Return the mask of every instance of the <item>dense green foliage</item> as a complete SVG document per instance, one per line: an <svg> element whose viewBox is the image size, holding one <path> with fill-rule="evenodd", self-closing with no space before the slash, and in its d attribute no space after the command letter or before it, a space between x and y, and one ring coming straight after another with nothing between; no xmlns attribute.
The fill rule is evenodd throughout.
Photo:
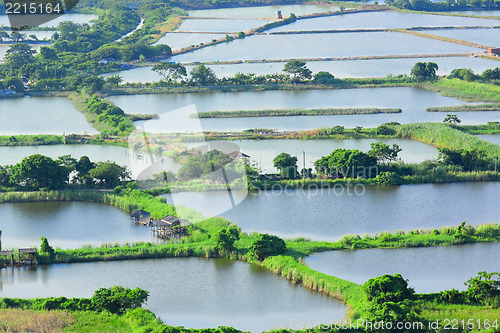
<svg viewBox="0 0 500 333"><path fill-rule="evenodd" d="M250 110L228 111L212 111L193 114L189 117L204 118L221 118L244 117L265 117L288 116L305 116L328 115L339 115L362 114L394 113L399 113L403 110L395 108L325 108L323 109L309 109L301 110L297 109L283 110L278 109L274 110Z"/></svg>
<svg viewBox="0 0 500 333"><path fill-rule="evenodd" d="M298 158L287 153L281 153L273 159L273 164L275 168L277 168L279 172L281 177L287 179L296 179L298 175L297 168L298 170L297 163Z"/></svg>
<svg viewBox="0 0 500 333"><path fill-rule="evenodd" d="M326 175L335 178L342 178L350 176L353 178L359 177L366 178L372 178L376 176L371 174L372 172L371 167L377 166L377 158L369 154L357 150L353 150L338 148L329 155L325 156L314 162L314 165L318 174Z"/></svg>
<svg viewBox="0 0 500 333"><path fill-rule="evenodd" d="M418 11L429 11L433 12L444 11L450 11L467 10L471 8L490 9L495 9L499 7L498 1L490 0L483 1L479 0L453 0L438 2L434 2L430 0L384 0L384 3L401 9L406 9Z"/></svg>
<svg viewBox="0 0 500 333"><path fill-rule="evenodd" d="M239 240L240 235L240 231L236 227L232 226L228 228L223 228L218 231L215 235L214 239L216 244L215 249L219 251L235 251L236 249L234 245L235 241Z"/></svg>
<svg viewBox="0 0 500 333"><path fill-rule="evenodd" d="M106 100L100 98L93 94L92 97L86 99L87 111L97 116L97 120L108 125L113 129L108 131L102 131L102 134L106 134L127 135L135 129L135 127L130 119L126 115L123 110L116 106L112 103Z"/></svg>
<svg viewBox="0 0 500 333"><path fill-rule="evenodd" d="M260 261L262 261L270 256L274 256L284 254L286 249L286 244L284 240L276 236L267 234L259 234L255 239L250 247L249 252L251 257L255 258Z"/></svg>
<svg viewBox="0 0 500 333"><path fill-rule="evenodd" d="M90 161L88 157L84 156L78 161L69 155L60 156L55 160L49 157L39 154L35 154L25 158L18 164L11 166L4 166L0 167L0 185L5 187L12 186L16 188L24 190L37 189L56 189L75 184L79 186L93 186L107 188L112 188L126 181L130 180L130 175L126 168L111 161L94 163ZM71 172L76 172L75 177L70 177Z"/></svg>
<svg viewBox="0 0 500 333"><path fill-rule="evenodd" d="M148 292L139 288L132 289L119 286L115 286L110 288L102 288L96 291L90 299L82 298L73 298L69 299L65 297L38 298L32 299L4 298L0 299L0 309L12 309L43 310L58 310L107 312L115 314L124 314L126 310L139 308L148 298Z"/></svg>
<svg viewBox="0 0 500 333"><path fill-rule="evenodd" d="M428 63L421 62L417 62L412 69L410 74L412 78L418 81L434 80L437 78L436 71L438 70L438 66L436 63L432 62L426 62Z"/></svg>

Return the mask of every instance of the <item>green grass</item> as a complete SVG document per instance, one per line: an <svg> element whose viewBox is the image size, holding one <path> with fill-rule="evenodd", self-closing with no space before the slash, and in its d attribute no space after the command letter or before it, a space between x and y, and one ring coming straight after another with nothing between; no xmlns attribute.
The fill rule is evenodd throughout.
<svg viewBox="0 0 500 333"><path fill-rule="evenodd" d="M108 313L61 311L62 310L40 311L17 309L0 309L0 331L5 332L42 332L40 333L68 332L133 332L132 327L133 321L124 316L120 316Z"/></svg>
<svg viewBox="0 0 500 333"><path fill-rule="evenodd" d="M480 139L470 134L453 127L447 124L441 123L416 123L412 124L407 124L392 127L397 131L397 137L415 140L436 146L455 150L470 149L480 149L485 151L488 158L493 158L496 156L500 156L500 146Z"/></svg>
<svg viewBox="0 0 500 333"><path fill-rule="evenodd" d="M84 115L86 119L94 128L100 132L111 131L114 129L106 123L98 121L98 115L89 111L85 102L85 98L81 94L77 93L71 93L68 97L72 102L76 110L80 112Z"/></svg>
<svg viewBox="0 0 500 333"><path fill-rule="evenodd" d="M251 110L229 111L214 111L192 114L188 116L192 118L224 118L247 117L269 117L292 116L309 116L332 115L357 115L370 114L393 113L401 113L402 109L392 108L325 108L323 109L309 109L301 110L297 109L279 110L275 109L261 110Z"/></svg>
<svg viewBox="0 0 500 333"><path fill-rule="evenodd" d="M424 85L424 88L438 92L444 96L453 97L472 102L488 102L495 103L500 102L500 86L485 83L473 82L469 82L457 79L450 79L442 78L432 84Z"/></svg>
<svg viewBox="0 0 500 333"><path fill-rule="evenodd" d="M452 106L438 107L430 107L425 110L428 112L467 112L490 111L500 111L500 103L494 103L492 104L469 105Z"/></svg>
<svg viewBox="0 0 500 333"><path fill-rule="evenodd" d="M459 322L458 327L460 328L459 332L467 330L461 330L461 321L464 320L466 326L469 319L473 319L475 324L475 332L479 331L478 328L478 319L483 326L486 319L490 324L497 320L498 327L500 327L500 308L493 308L486 306L469 305L447 304L437 304L430 302L421 302L418 306L423 317L432 321L438 320L442 324L447 320L455 319ZM498 330L490 330L487 332L498 332ZM450 328L453 324L448 322Z"/></svg>
<svg viewBox="0 0 500 333"><path fill-rule="evenodd" d="M63 144L64 142L62 136L52 135L14 135L10 136L0 136L0 146L29 146L46 145L50 145Z"/></svg>

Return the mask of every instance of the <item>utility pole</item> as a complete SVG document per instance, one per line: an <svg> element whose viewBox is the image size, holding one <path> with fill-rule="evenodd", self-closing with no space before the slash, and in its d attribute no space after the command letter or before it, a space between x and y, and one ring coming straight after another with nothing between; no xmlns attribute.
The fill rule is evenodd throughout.
<svg viewBox="0 0 500 333"><path fill-rule="evenodd" d="M306 162L305 151L303 151L303 181L305 180L306 168Z"/></svg>

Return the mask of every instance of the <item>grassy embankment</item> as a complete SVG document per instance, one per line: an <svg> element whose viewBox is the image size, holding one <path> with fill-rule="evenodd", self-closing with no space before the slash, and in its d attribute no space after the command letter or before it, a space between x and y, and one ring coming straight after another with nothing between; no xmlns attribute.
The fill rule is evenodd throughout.
<svg viewBox="0 0 500 333"><path fill-rule="evenodd" d="M471 102L477 102L500 103L500 86L491 84L476 82L469 82L458 79L452 79L442 78L435 82L436 83L422 85L425 88L437 92L444 96L456 98Z"/></svg>
<svg viewBox="0 0 500 333"><path fill-rule="evenodd" d="M439 123L416 123L412 124L407 124L392 127L397 131L396 137L415 140L429 144L434 146L456 150L469 149L478 149L486 151L487 158L493 158L496 156L500 156L500 146L487 141L482 140L470 134L460 130L460 126L456 128L447 124Z"/></svg>
<svg viewBox="0 0 500 333"><path fill-rule="evenodd" d="M500 111L500 103L496 103L492 104L483 104L475 105L477 104L469 105L454 106L436 107L431 107L426 109L427 112L467 112L490 111Z"/></svg>
<svg viewBox="0 0 500 333"><path fill-rule="evenodd" d="M401 113L402 109L392 108L325 108L323 109L299 109L277 110L279 109L271 110L251 110L229 111L214 111L192 114L188 116L192 118L224 118L247 117L268 117L291 116L308 116L331 115L356 115L371 114L394 113Z"/></svg>
<svg viewBox="0 0 500 333"><path fill-rule="evenodd" d="M102 122L98 120L98 115L94 113L90 112L85 101L85 97L81 94L75 92L68 95L68 97L72 102L75 109L83 114L88 122L97 130L100 132L106 131L110 131L113 129L108 123Z"/></svg>
<svg viewBox="0 0 500 333"><path fill-rule="evenodd" d="M242 234L240 239L236 244L237 252L229 253L221 253L215 250L215 243L212 236L221 228L230 225L230 221L220 218L212 218L191 227L189 236L178 242L160 245L145 243L122 245L113 245L105 244L99 247L89 247L73 250L56 249L52 262L74 262L158 258L189 256L218 257L223 256L259 264L296 283L341 299L347 304L350 318L363 318L368 306L366 297L360 285L315 271L303 264L302 258L319 251L355 249L362 248L396 248L449 245L489 241L500 241L500 225L492 224L473 227L468 225L459 232L459 227L449 227L431 230L414 230L405 233L401 231L393 233L384 232L374 235L357 236L351 235L345 236L337 242L315 242L302 239L288 240L286 253L280 256L270 257L261 263L248 256L248 250L255 235ZM155 218L169 213L175 214L175 209L157 198L139 191L124 195L118 195L93 191L67 191L57 192L9 193L0 195L0 202L54 201L61 200L101 202L114 205L123 209L141 208L150 211ZM70 327L81 325L95 329L88 321L79 322L88 316L84 313L74 313L66 314L53 312L36 314L29 312L14 313L16 317L28 315L39 316L50 322L56 321ZM101 325L122 325L125 329L126 323L131 324L130 319L127 315L123 317L104 318ZM11 312L1 311L0 316L12 316ZM428 306L430 316L439 315ZM88 314L89 318L96 318L97 314ZM63 319L54 319L50 316L59 316ZM30 321L17 324L26 325ZM152 313L150 319L155 323ZM16 321L11 319L10 325Z"/></svg>

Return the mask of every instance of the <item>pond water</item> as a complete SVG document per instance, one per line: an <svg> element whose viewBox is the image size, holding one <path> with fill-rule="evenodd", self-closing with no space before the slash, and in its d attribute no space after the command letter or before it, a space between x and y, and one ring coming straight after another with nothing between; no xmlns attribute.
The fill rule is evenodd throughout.
<svg viewBox="0 0 500 333"><path fill-rule="evenodd" d="M372 29L395 28L430 27L457 26L491 26L498 25L498 21L486 19L423 14L405 13L391 11L389 12L368 12L352 14L332 16L299 20L291 24L283 26L270 30L270 32L279 31L305 31L322 30L345 29Z"/></svg>
<svg viewBox="0 0 500 333"><path fill-rule="evenodd" d="M464 220L473 225L482 223L497 222L500 211L497 197L500 190L500 183L471 183L433 184L377 187L367 187L363 190L360 186L349 190L339 186L333 189L317 190L279 189L275 186L275 191L250 192L239 205L220 214L241 226L244 231L266 232L288 238L293 237L308 237L312 239L334 241L347 234L372 234L383 231L408 230L418 228L432 228L458 225ZM228 192L185 192L175 194L174 203L198 208L207 216L223 211L219 208ZM233 192L234 197L239 195Z"/></svg>
<svg viewBox="0 0 500 333"><path fill-rule="evenodd" d="M312 322L324 320L339 321L345 317L346 310L344 305L331 297L303 288L273 274L264 268L242 262L221 259L181 258L68 264L34 267L11 270L7 269L0 270L0 297L46 297L50 296L89 297L99 288L120 285L133 288L138 287L149 291L150 295L146 307L151 310L167 324L173 326L183 326L189 328L204 328L222 326L230 326L245 331L259 332L291 326L292 320Z"/></svg>
<svg viewBox="0 0 500 333"><path fill-rule="evenodd" d="M417 293L437 292L450 289L465 290L464 282L475 276L481 271L496 272L500 263L493 253L500 253L500 242L461 245L457 246L447 246L423 248L391 249L375 249L351 251L332 251L314 254L306 258L306 262L312 269L357 283L361 284L372 278L386 274L393 274L400 273L405 279L409 279L409 286L414 288Z"/></svg>
<svg viewBox="0 0 500 333"><path fill-rule="evenodd" d="M437 72L438 75L449 75L454 68L470 68L476 73L482 73L484 70L497 67L499 64L496 60L492 60L483 58L463 57L445 57L441 58L413 58L391 59L363 60L335 61L313 61L307 62L307 67L314 73L321 71L327 71L339 78L353 77L357 78L366 77L384 77L390 74L396 75L403 74L409 75L413 66L417 62L435 62L439 68ZM285 62L278 63L251 63L215 65L208 65L215 73L219 77L227 77L232 76L239 72L244 73L254 73L258 75L276 73L282 72ZM151 70L151 67L139 67L131 70L104 74L103 77L108 77L114 75L119 75L123 77L124 82L136 83L141 82L151 82L160 80L162 77ZM186 66L188 73L194 66Z"/></svg>
<svg viewBox="0 0 500 333"><path fill-rule="evenodd" d="M469 30L449 30L427 31L422 31L430 34L445 37L452 38L487 46L494 47L500 46L500 29L471 29Z"/></svg>
<svg viewBox="0 0 500 333"><path fill-rule="evenodd" d="M26 146L0 147L0 165L12 165L18 163L25 157L35 154L40 154L54 158L69 154L78 159L82 156L88 156L93 161L104 161L111 160L122 166L126 166L131 173L134 180L144 170L153 163L159 168L161 166L166 169L175 171L181 168L179 164L171 159L163 157L150 156L142 152L139 153L130 149L122 147L105 145L47 145L45 146ZM151 171L153 173L159 173L160 171L155 172Z"/></svg>
<svg viewBox="0 0 500 333"><path fill-rule="evenodd" d="M305 58L320 58L366 56L403 55L474 52L480 51L478 49L461 45L394 32L369 32L365 33L302 34L296 35L255 35L221 44L172 57L168 61L183 62L199 62L241 60L282 59Z"/></svg>
<svg viewBox="0 0 500 333"><path fill-rule="evenodd" d="M402 123L434 121L441 122L445 116L439 113L425 112L426 107L460 105L468 103L453 98L445 97L433 92L417 88L366 88L360 89L313 90L299 91L276 91L196 94L167 94L163 95L113 96L108 98L127 113L144 113L144 106L148 106L148 112L159 114L159 119L135 122L137 126L148 132L177 132L193 130L236 131L253 128L269 128L283 130L309 129L339 125L347 127L374 127L386 122L395 121ZM402 108L403 112L396 114L348 115L317 116L265 117L206 119L188 118L188 114L197 112L215 111L278 109L325 108L330 107L375 107ZM459 117L466 124L500 120L500 114L491 112L469 112Z"/></svg>
<svg viewBox="0 0 500 333"><path fill-rule="evenodd" d="M244 31L259 27L269 23L269 20L259 19L254 20L248 19L236 19L232 20L228 19L185 19L183 22L176 30L180 32L213 32L228 33L235 32Z"/></svg>
<svg viewBox="0 0 500 333"><path fill-rule="evenodd" d="M456 11L446 12L449 13L458 14L473 15L492 16L500 16L500 10L481 10L479 11Z"/></svg>
<svg viewBox="0 0 500 333"><path fill-rule="evenodd" d="M40 246L40 237L46 237L52 246L64 248L79 248L84 244L99 245L104 242L119 243L138 241L157 241L156 237L152 235L150 228L131 223L127 213L114 207L102 204L79 202L41 202L37 203L1 203L0 208L2 239L2 248L13 248Z"/></svg>
<svg viewBox="0 0 500 333"><path fill-rule="evenodd" d="M478 138L483 139L481 140L489 141L495 144L500 145L500 135L490 134L487 134L483 135L477 135Z"/></svg>
<svg viewBox="0 0 500 333"><path fill-rule="evenodd" d="M410 140L394 139L385 139L381 140L373 139L352 140L265 140L259 141L255 140L233 141L228 141L239 146L241 151L250 156L251 161L256 161L264 171L272 173L277 172L273 165L273 158L284 151L298 158L297 164L301 170L303 166L303 152L306 152L306 168L313 168L313 162L329 154L334 150L338 148L349 149L357 149L367 152L370 148L370 143L383 141L387 145L398 144L402 150L398 155L402 160L408 163L416 163L431 159L436 159L439 153L435 147L423 143ZM189 147L196 147L200 144L192 143ZM216 144L222 141L215 141Z"/></svg>
<svg viewBox="0 0 500 333"><path fill-rule="evenodd" d="M158 42L154 45L163 44L168 45L173 50L180 50L183 48L202 43L208 43L215 39L217 40L225 37L225 34L218 34L196 33L167 33L165 36L158 40Z"/></svg>
<svg viewBox="0 0 500 333"><path fill-rule="evenodd" d="M189 16L196 17L206 17L229 18L274 18L276 14L276 11L281 10L283 16L288 17L292 12L296 15L303 15L333 11L337 11L339 7L331 5L278 5L274 6L261 6L249 7L227 8L218 9L196 10L188 11Z"/></svg>
<svg viewBox="0 0 500 333"><path fill-rule="evenodd" d="M94 134L98 133L85 119L84 115L76 110L68 98L58 97L37 98L29 97L24 98L6 99L0 99L0 135L35 134L58 134L58 135L75 133L84 134Z"/></svg>

